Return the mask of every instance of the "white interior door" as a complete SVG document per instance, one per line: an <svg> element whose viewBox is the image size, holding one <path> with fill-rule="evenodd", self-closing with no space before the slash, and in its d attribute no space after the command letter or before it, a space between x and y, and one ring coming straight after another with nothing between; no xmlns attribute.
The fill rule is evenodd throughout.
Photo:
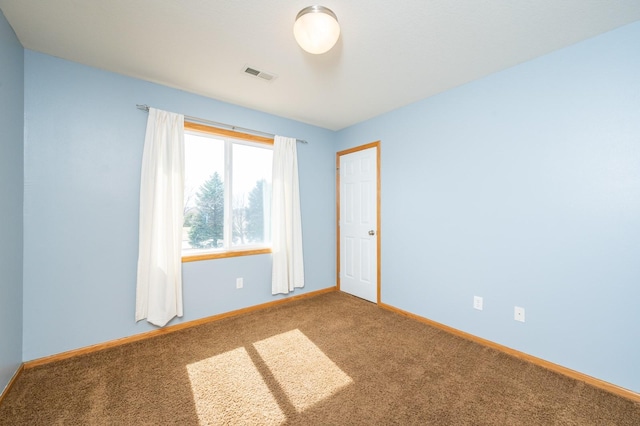
<svg viewBox="0 0 640 426"><path fill-rule="evenodd" d="M377 268L378 237L377 220L377 147L372 147L339 156L340 192L340 266L340 289L361 298L377 303Z"/></svg>

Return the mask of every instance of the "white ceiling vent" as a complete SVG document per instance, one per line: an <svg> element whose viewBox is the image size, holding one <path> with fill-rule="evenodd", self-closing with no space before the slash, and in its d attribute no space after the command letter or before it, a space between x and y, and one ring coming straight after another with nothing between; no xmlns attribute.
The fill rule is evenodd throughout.
<svg viewBox="0 0 640 426"><path fill-rule="evenodd" d="M277 77L275 74L262 71L254 67L249 66L245 65L243 69L243 72L249 75L257 77L262 79L266 81L270 81L276 78Z"/></svg>

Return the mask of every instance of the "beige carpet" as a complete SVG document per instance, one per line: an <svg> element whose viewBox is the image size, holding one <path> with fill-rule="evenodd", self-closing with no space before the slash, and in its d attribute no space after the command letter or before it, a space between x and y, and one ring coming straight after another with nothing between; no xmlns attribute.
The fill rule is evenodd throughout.
<svg viewBox="0 0 640 426"><path fill-rule="evenodd" d="M640 405L388 311L354 297L336 292L284 305L24 371L0 408L0 425L380 425L640 425Z"/></svg>

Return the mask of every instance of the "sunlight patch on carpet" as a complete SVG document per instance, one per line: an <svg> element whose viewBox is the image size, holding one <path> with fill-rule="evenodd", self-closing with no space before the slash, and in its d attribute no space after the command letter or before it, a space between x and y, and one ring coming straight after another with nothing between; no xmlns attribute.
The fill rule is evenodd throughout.
<svg viewBox="0 0 640 426"><path fill-rule="evenodd" d="M264 380L244 348L238 348L231 351L187 365L187 369L192 389L197 414L201 424L225 424L230 419L234 419L235 424L281 424L286 418Z"/></svg>
<svg viewBox="0 0 640 426"><path fill-rule="evenodd" d="M335 393L354 381L346 374L311 341L300 330L296 329L258 342L253 345L297 411L301 412Z"/></svg>

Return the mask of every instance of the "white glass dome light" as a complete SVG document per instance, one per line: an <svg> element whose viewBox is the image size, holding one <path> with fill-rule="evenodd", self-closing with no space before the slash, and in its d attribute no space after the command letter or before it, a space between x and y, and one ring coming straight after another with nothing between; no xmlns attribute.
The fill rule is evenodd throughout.
<svg viewBox="0 0 640 426"><path fill-rule="evenodd" d="M322 54L330 50L336 43L340 35L340 27L338 23L336 15L329 9L323 6L314 5L302 9L297 15L293 29L295 38L302 49L312 54Z"/></svg>

